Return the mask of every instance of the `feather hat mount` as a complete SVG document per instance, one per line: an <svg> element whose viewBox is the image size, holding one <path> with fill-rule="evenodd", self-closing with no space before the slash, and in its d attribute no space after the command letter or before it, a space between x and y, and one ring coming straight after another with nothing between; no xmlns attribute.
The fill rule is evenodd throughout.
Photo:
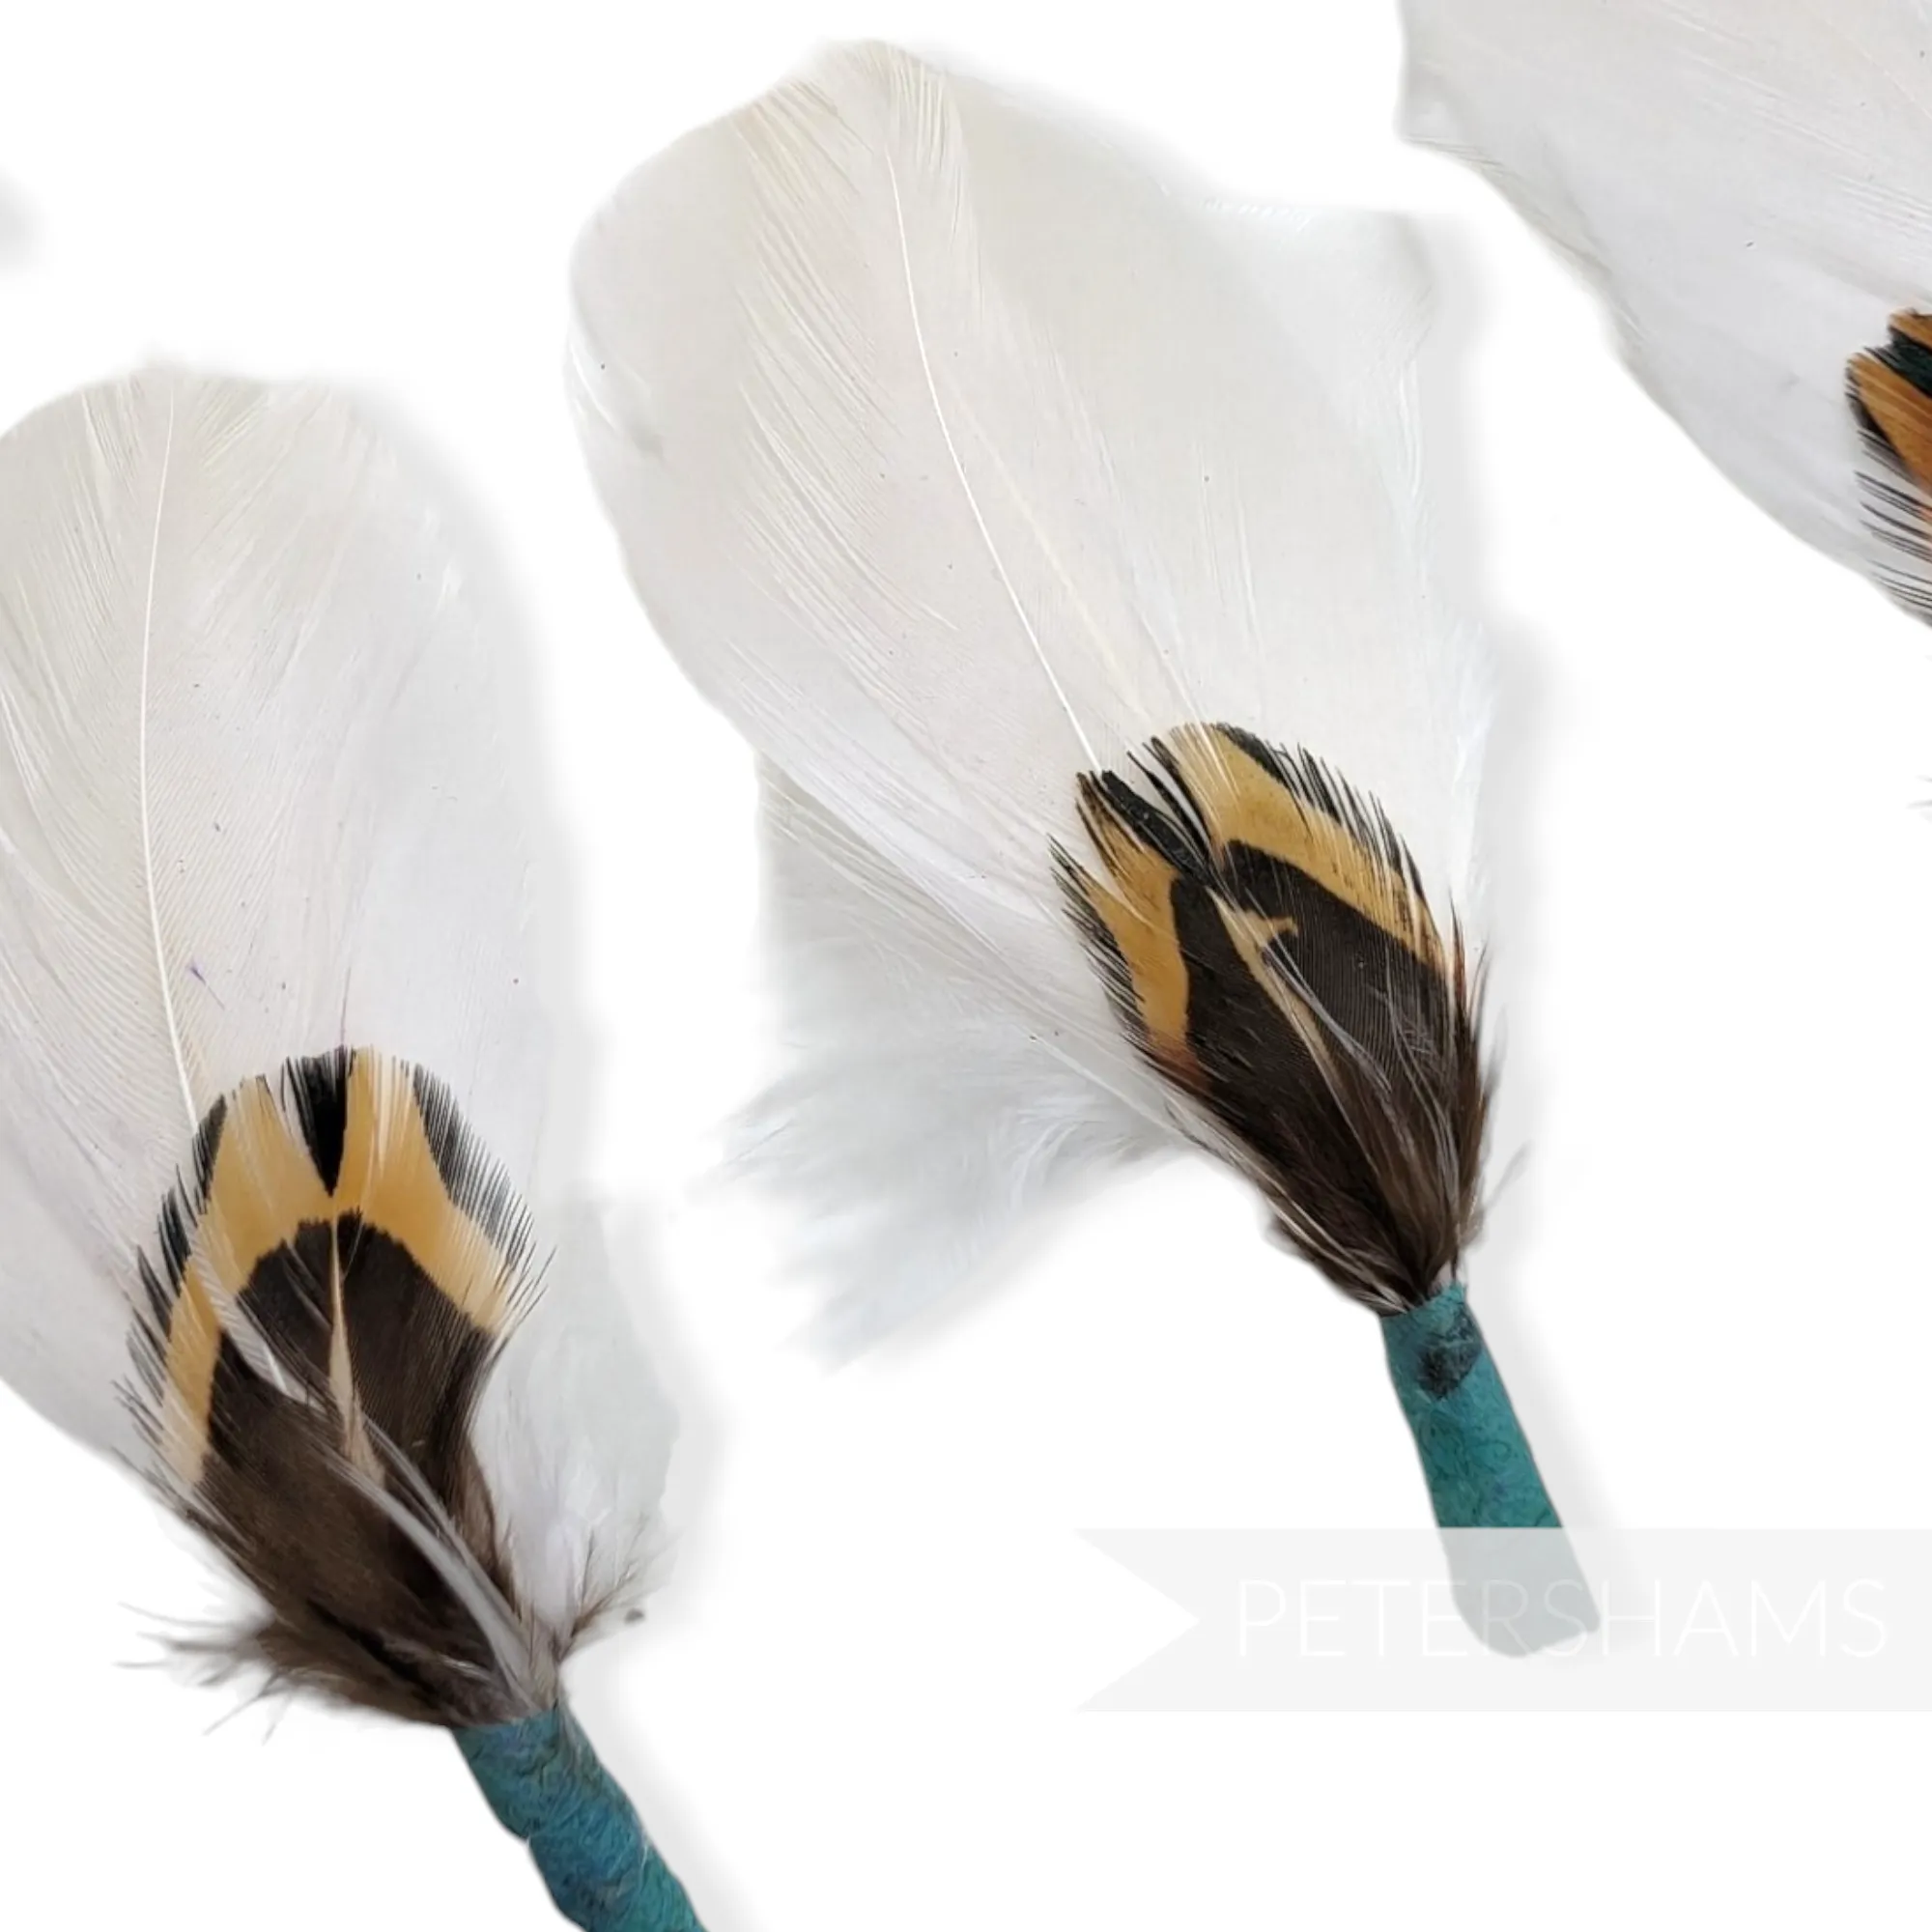
<svg viewBox="0 0 1932 1932"><path fill-rule="evenodd" d="M1626 357L1646 387L1733 481L1807 543L1864 573L1918 615L1932 614L1932 90L1924 6L1914 0L1403 0L1408 57L1402 121L1410 138L1468 159L1579 268L1612 310Z"/></svg>
<svg viewBox="0 0 1932 1932"><path fill-rule="evenodd" d="M527 1841L564 1916L602 1932L693 1926L692 1910L563 1702L561 1666L582 1637L638 1602L671 1431L617 1300L594 1226L545 1215L542 1132L549 1072L525 811L512 787L492 636L429 498L350 409L325 392L155 372L57 402L0 440L0 1186L18 1249L0 1297L0 1374L63 1429L139 1468L246 1586L253 1608L237 1629L189 1645L207 1666L452 1731L497 1816Z"/></svg>
<svg viewBox="0 0 1932 1932"><path fill-rule="evenodd" d="M1412 440L1411 372L1428 289L1400 223L1220 210L1107 141L886 46L837 48L801 76L650 161L619 188L579 242L573 383L589 463L658 635L767 762L781 985L800 1056L763 1109L758 1162L808 1202L847 1276L953 1275L1055 1185L1159 1145L1204 1144L1258 1181L1284 1235L1337 1286L1378 1313L1443 1523L1553 1525L1555 1516L1465 1303L1460 1263L1476 1225L1487 1099L1474 948L1463 935L1487 673L1430 582Z"/></svg>

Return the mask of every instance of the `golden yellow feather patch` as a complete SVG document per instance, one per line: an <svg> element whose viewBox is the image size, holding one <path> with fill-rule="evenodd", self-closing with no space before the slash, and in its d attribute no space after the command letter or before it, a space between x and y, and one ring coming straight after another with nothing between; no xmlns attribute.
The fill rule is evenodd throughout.
<svg viewBox="0 0 1932 1932"><path fill-rule="evenodd" d="M1249 734L1226 725L1189 724L1154 742L1135 782L1116 773L1086 775L1079 781L1078 809L1098 863L1086 867L1063 856L1063 871L1084 924L1105 957L1115 998L1146 1050L1170 1076L1192 1086L1201 1065L1189 1017L1203 962L1190 956L1175 892L1186 880L1199 890L1257 987L1285 1013L1297 1018L1302 1005L1282 968L1296 950L1320 949L1339 914L1365 923L1435 975L1445 970L1443 944L1411 860L1381 815L1313 761L1287 759Z"/></svg>
<svg viewBox="0 0 1932 1932"><path fill-rule="evenodd" d="M1082 819L1100 858L1100 876L1075 869L1069 879L1088 922L1105 933L1119 966L1118 999L1130 1009L1143 1047L1170 1076L1190 1085L1197 1072L1187 1039L1188 973L1174 918L1172 890L1180 873L1156 846L1143 839L1114 804L1101 781L1082 779L1078 802Z"/></svg>
<svg viewBox="0 0 1932 1932"><path fill-rule="evenodd" d="M1191 803L1216 866L1228 868L1237 847L1289 866L1432 965L1442 961L1439 936L1406 854L1374 814L1355 810L1347 791L1283 760L1253 739L1223 726L1188 725L1167 735L1157 755Z"/></svg>
<svg viewBox="0 0 1932 1932"><path fill-rule="evenodd" d="M1901 310L1892 314L1889 320L1889 328L1896 337L1932 351L1932 315L1910 310Z"/></svg>
<svg viewBox="0 0 1932 1932"><path fill-rule="evenodd" d="M1286 1231L1348 1291L1384 1310L1412 1304L1435 1288L1473 1224L1487 1100L1473 984L1458 931L1437 926L1412 858L1378 806L1309 755L1283 753L1236 726L1188 724L1152 742L1131 771L1084 774L1077 805L1094 851L1086 863L1058 854L1069 903L1123 1025L1158 1070L1189 1094L1236 1143L1275 1204Z"/></svg>
<svg viewBox="0 0 1932 1932"><path fill-rule="evenodd" d="M466 1125L450 1094L423 1070L381 1052L344 1050L286 1064L276 1075L245 1081L210 1110L195 1138L191 1167L161 1207L155 1244L138 1262L147 1303L135 1329L143 1414L171 1501L228 1556L268 1606L246 1646L269 1670L338 1687L356 1701L420 1720L496 1722L506 1715L492 1623L476 1606L492 1600L518 1615L488 1483L471 1437L478 1402L508 1335L535 1292L528 1217L514 1188Z"/></svg>
<svg viewBox="0 0 1932 1932"><path fill-rule="evenodd" d="M513 1320L527 1276L528 1228L523 1205L468 1130L447 1092L421 1070L376 1051L344 1051L288 1064L276 1080L249 1080L212 1109L196 1141L194 1180L177 1189L160 1215L159 1264L143 1264L154 1328L156 1425L170 1470L186 1490L201 1483L224 1423L222 1382L295 1381L304 1402L330 1407L344 1453L372 1469L377 1459L369 1431L424 1405L401 1399L406 1384L474 1375Z"/></svg>
<svg viewBox="0 0 1932 1932"><path fill-rule="evenodd" d="M1889 318L1888 343L1854 355L1848 367L1851 403L1867 436L1920 491L1932 495L1932 315L1902 310Z"/></svg>

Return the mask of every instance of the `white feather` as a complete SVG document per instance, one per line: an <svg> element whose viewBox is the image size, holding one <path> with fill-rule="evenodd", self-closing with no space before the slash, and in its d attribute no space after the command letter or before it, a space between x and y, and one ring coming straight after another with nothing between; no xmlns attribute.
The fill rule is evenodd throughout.
<svg viewBox="0 0 1932 1932"><path fill-rule="evenodd" d="M430 498L344 404L324 393L161 372L93 389L43 410L0 440L0 1206L12 1241L0 1300L0 1374L63 1427L97 1446L133 1455L139 1443L125 1402L136 1265L206 1109L241 1081L337 1045L375 1046L436 1073L521 1193L539 1196L552 1042L535 966L525 753L506 729L498 668L509 641L473 600ZM581 1373L624 1376L637 1357L617 1320L583 1328L609 1284L566 1256L492 1385L479 1444L527 1596L554 1608L650 1535L663 1450L638 1457L607 1400L588 1413L574 1384ZM668 1426L639 1368L622 1419L655 1437Z"/></svg>
<svg viewBox="0 0 1932 1932"><path fill-rule="evenodd" d="M1884 340L1890 313L1932 303L1932 18L1916 0L1404 0L1407 45L1405 132L1470 159L1583 270L1611 307L1627 357L1648 389L1737 484L1807 542L1912 596L1932 580L1875 525L1866 453L1845 397L1848 360Z"/></svg>
<svg viewBox="0 0 1932 1932"><path fill-rule="evenodd" d="M1412 242L1395 224L1219 211L1172 171L888 47L835 50L806 74L650 162L620 188L579 245L573 384L590 463L654 625L689 672L797 791L777 810L802 847L781 862L782 969L802 1060L768 1106L862 1280L895 1273L910 1293L981 1249L1046 1182L1176 1131L1175 1102L1127 1046L1065 908L1052 853L1080 847L1075 775L1123 763L1180 722L1228 720L1327 759L1384 804L1440 906L1464 885L1483 708L1469 638L1434 600L1425 564L1407 384L1428 303ZM894 1255L916 1227L930 1242Z"/></svg>
<svg viewBox="0 0 1932 1932"><path fill-rule="evenodd" d="M646 1260L618 1238L609 1215L585 1200L575 1198L540 1207L537 1219L554 1245L540 1298L513 1335L485 1389L471 1432L524 1601L544 1628L575 1634L587 1615L601 1625L629 1611L659 1577L658 1559L669 1545L661 1508L677 1424L675 1409L640 1347L626 1307L642 1290Z"/></svg>
<svg viewBox="0 0 1932 1932"><path fill-rule="evenodd" d="M1015 1005L986 993L999 977L990 959L972 970L967 941L942 910L773 771L764 775L769 938L785 1025L789 1067L744 1120L740 1167L799 1207L798 1256L834 1292L819 1335L833 1353L849 1353L967 1277L1037 1205L1111 1169L1172 1145L1170 1136L1057 1053Z"/></svg>

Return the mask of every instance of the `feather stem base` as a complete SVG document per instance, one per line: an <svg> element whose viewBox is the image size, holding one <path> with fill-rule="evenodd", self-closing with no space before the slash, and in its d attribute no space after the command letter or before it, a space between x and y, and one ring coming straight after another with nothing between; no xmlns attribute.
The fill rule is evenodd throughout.
<svg viewBox="0 0 1932 1932"><path fill-rule="evenodd" d="M1561 1526L1509 1397L1460 1282L1451 1282L1421 1305L1383 1321L1382 1330L1391 1378L1419 1452L1436 1519L1443 1528L1552 1528Z"/></svg>
<svg viewBox="0 0 1932 1932"><path fill-rule="evenodd" d="M1383 1321L1383 1336L1392 1380L1417 1446L1449 1562L1454 1601L1472 1632L1492 1651L1515 1656L1574 1642L1598 1626L1599 1613L1585 1577L1538 1471L1525 1436L1460 1282L1452 1282L1420 1306Z"/></svg>
<svg viewBox="0 0 1932 1932"><path fill-rule="evenodd" d="M654 1847L633 1807L562 1703L532 1718L452 1733L498 1822L527 1844L554 1901L565 1919L588 1932L703 1932L688 1896Z"/></svg>

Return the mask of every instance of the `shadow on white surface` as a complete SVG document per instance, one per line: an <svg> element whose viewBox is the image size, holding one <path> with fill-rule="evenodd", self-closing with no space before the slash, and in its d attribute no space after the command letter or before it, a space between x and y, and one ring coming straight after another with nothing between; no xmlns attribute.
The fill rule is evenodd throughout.
<svg viewBox="0 0 1932 1932"><path fill-rule="evenodd" d="M30 259L34 249L34 225L23 199L12 183L0 177L0 273L20 267Z"/></svg>

